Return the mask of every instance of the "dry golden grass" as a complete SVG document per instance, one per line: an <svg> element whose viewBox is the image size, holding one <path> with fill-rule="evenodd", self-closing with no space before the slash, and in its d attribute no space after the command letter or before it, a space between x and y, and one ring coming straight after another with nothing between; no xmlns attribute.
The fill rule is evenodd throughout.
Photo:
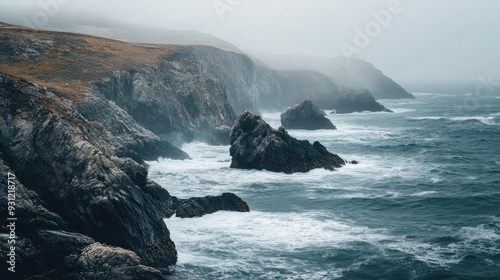
<svg viewBox="0 0 500 280"><path fill-rule="evenodd" d="M161 57L174 53L179 46L161 45L133 44L114 40L78 34L55 32L10 25L0 22L0 71L10 75L23 78L38 85L60 93L71 99L78 99L84 96L89 84L111 76L114 71L121 71L140 68L157 64ZM50 47L40 52L40 56L36 59L18 55L25 51L27 44L30 40L45 41L49 43Z"/></svg>

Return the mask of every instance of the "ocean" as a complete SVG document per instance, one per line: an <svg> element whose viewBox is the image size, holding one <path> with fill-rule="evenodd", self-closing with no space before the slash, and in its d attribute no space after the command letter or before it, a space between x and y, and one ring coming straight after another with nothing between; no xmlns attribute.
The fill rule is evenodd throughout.
<svg viewBox="0 0 500 280"><path fill-rule="evenodd" d="M195 219L170 218L165 220L179 253L178 265L174 269L172 279L452 279L500 279L500 98L496 96L479 97L447 94L416 94L416 100L381 100L384 105L396 113L359 113L328 116L338 129L333 131L288 130L295 138L321 142L328 150L347 160L359 160L359 165L348 165L335 171L319 170L289 175L264 171L230 169L229 146L211 146L200 143L185 144L182 148L194 159L182 161L165 159L148 163L151 178L163 186L173 195L184 198L233 192L249 203L251 213L220 212ZM274 128L280 127L279 113L266 113L262 116Z"/></svg>

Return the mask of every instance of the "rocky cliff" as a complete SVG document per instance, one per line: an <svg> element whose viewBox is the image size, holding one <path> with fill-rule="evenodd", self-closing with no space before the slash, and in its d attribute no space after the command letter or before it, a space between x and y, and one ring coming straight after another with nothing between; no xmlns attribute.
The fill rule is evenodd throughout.
<svg viewBox="0 0 500 280"><path fill-rule="evenodd" d="M325 75L334 82L341 91L347 90L350 91L369 91L373 95L375 99L391 99L414 98L414 96L408 92L397 83L385 75L373 65L365 61L359 59L342 57L333 58L317 56L299 55L288 55L273 53L260 52L255 54L259 59L275 69L284 69L295 70L292 72L305 72L300 70L317 71Z"/></svg>
<svg viewBox="0 0 500 280"><path fill-rule="evenodd" d="M0 146L2 170L15 174L18 224L17 231L19 250L31 252L21 258L19 264L27 275L43 273L56 269L61 269L57 273L64 273L65 266L57 267L66 262L68 256L82 253L81 249L95 242L101 242L135 252L136 264L147 265L163 269L176 262L177 252L161 216L154 207L144 207L155 203L155 199L143 190L148 187L147 170L135 161L117 157L109 140L113 137L100 123L86 120L73 106L50 91L44 91L26 81L0 73ZM2 200L0 212L7 213L7 203ZM35 267L28 269L30 263L36 263ZM4 193L1 197L4 201L8 196ZM8 232L3 224L1 232ZM157 186L159 191L166 191Z"/></svg>
<svg viewBox="0 0 500 280"><path fill-rule="evenodd" d="M386 76L379 70L369 63L355 58L349 58L341 57L333 60L333 64L338 68L344 68L347 73L355 80L359 81L362 86L368 90L375 99L400 99L407 98L414 99L415 97L398 84L388 77ZM334 76L338 71L330 73ZM351 84L347 84L348 87ZM343 70L339 72L345 71Z"/></svg>

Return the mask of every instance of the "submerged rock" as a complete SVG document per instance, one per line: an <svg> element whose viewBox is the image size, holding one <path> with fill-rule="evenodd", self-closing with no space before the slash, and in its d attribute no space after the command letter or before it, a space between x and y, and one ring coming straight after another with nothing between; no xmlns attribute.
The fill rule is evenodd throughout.
<svg viewBox="0 0 500 280"><path fill-rule="evenodd" d="M281 115L281 122L283 127L287 129L304 129L308 130L325 129L329 129L333 130L337 128L332 124L330 120L325 117L325 112L314 105L311 100L306 100L301 103L294 106L289 109Z"/></svg>
<svg viewBox="0 0 500 280"><path fill-rule="evenodd" d="M182 218L186 218L199 217L219 211L249 212L250 210L248 204L239 197L232 193L224 193L220 196L214 196L198 197L192 198L185 200L180 200L178 206L176 210L176 216Z"/></svg>
<svg viewBox="0 0 500 280"><path fill-rule="evenodd" d="M282 127L278 130L272 128L259 116L247 111L240 115L236 121L231 131L231 141L230 154L232 158L231 168L266 170L274 172L282 172L290 174L296 172L307 172L313 169L320 168L331 170L345 165L345 161L337 155L327 151L326 148L317 141L312 144L306 140L299 140L289 135Z"/></svg>

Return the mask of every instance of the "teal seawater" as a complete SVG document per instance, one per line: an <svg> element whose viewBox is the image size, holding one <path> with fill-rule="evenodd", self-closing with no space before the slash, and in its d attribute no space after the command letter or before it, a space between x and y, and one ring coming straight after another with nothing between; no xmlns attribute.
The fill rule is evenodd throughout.
<svg viewBox="0 0 500 280"><path fill-rule="evenodd" d="M318 140L333 152L348 160L358 160L360 165L349 165L335 171L315 170L305 174L288 175L263 171L230 170L229 146L216 147L198 143L183 146L193 159L184 161L164 160L150 163L150 176L174 195L181 197L216 195L226 192L234 192L248 202L252 211L248 213L221 212L196 219L173 218L165 220L179 251L179 263L174 270L172 279L500 279L500 98L492 96L467 102L470 97L461 95L417 94L417 100L381 100L383 104L396 113L362 113L328 116L338 129L334 131L288 131L295 137L312 141ZM263 116L274 127L279 127L279 114L274 113Z"/></svg>

